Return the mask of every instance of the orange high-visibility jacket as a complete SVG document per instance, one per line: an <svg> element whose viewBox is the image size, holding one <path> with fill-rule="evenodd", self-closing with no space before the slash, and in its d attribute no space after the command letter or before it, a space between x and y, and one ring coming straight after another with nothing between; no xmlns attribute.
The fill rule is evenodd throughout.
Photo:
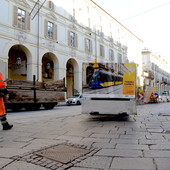
<svg viewBox="0 0 170 170"><path fill-rule="evenodd" d="M6 115L6 112L3 99L4 98L0 97L0 116L2 116ZM5 88L6 87L6 83L4 81L2 73L0 73L0 88Z"/></svg>

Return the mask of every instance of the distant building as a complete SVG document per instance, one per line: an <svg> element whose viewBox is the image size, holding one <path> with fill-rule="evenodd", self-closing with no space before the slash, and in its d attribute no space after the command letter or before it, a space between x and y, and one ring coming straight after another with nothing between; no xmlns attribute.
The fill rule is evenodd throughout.
<svg viewBox="0 0 170 170"><path fill-rule="evenodd" d="M143 60L142 64L143 70L144 83L144 87L145 89L148 87L155 87L157 90L160 95L163 91L168 90L169 92L170 88L170 67L165 59L163 59L160 55L156 54L155 54L148 49L147 50L146 48L142 50L142 56Z"/></svg>
<svg viewBox="0 0 170 170"><path fill-rule="evenodd" d="M68 97L72 95L76 92L81 92L82 86L82 62L93 62L95 58L99 62L136 62L138 67L137 84L138 86L142 86L143 81L142 74L142 54L141 56L142 41L107 12L91 0L47 0L46 2L42 0L38 1L34 0L1 0L0 11L1 11L0 20L0 60L4 67L5 68L6 78L13 79L32 80L35 74L38 81L45 81L61 79L65 78L68 93L67 94Z"/></svg>

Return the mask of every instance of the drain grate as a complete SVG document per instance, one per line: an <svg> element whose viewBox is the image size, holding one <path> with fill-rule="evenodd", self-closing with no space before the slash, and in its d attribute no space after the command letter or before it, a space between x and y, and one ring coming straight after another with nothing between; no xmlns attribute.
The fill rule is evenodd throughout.
<svg viewBox="0 0 170 170"><path fill-rule="evenodd" d="M72 161L77 158L86 154L90 152L90 150L86 149L78 148L74 146L70 146L62 144L60 145L55 146L45 149L42 150L34 153L37 155L42 156L49 159L62 163L67 163Z"/></svg>

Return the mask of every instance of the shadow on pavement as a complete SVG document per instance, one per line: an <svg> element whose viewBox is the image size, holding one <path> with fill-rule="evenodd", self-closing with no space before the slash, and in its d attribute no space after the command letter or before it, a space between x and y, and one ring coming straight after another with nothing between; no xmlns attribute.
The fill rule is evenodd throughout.
<svg viewBox="0 0 170 170"><path fill-rule="evenodd" d="M99 114L97 115L90 115L92 116L88 119L91 121L129 121L130 117L130 116L126 114L112 115L108 114L110 115L104 114Z"/></svg>

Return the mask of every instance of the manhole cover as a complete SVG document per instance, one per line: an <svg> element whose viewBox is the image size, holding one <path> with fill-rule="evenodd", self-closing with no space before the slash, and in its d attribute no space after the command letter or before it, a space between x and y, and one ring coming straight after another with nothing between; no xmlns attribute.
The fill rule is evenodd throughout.
<svg viewBox="0 0 170 170"><path fill-rule="evenodd" d="M36 155L42 156L55 161L62 163L67 163L72 161L77 158L86 154L90 152L90 150L79 148L78 148L74 146L70 146L61 144L61 145L54 146L46 149L40 150L42 151L35 152Z"/></svg>

